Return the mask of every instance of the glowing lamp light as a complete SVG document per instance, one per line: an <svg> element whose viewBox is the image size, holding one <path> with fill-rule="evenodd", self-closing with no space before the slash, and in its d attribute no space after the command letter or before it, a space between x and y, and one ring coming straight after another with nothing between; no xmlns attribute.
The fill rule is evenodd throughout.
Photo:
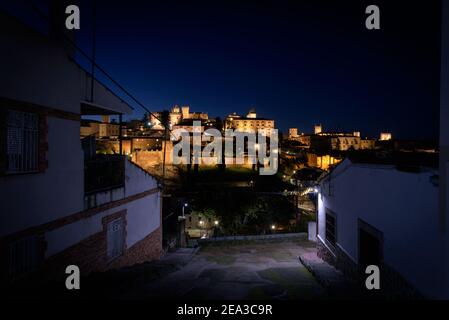
<svg viewBox="0 0 449 320"><path fill-rule="evenodd" d="M199 221L199 224L202 225L205 223L203 221Z"/></svg>
<svg viewBox="0 0 449 320"><path fill-rule="evenodd" d="M272 225L271 228L273 230L276 228L275 225Z"/></svg>
<svg viewBox="0 0 449 320"><path fill-rule="evenodd" d="M216 219L214 222L215 225L218 225L219 223Z"/></svg>

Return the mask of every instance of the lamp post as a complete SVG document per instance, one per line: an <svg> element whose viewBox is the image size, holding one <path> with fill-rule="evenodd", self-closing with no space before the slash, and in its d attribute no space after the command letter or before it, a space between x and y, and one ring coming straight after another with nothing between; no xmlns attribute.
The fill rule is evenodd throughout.
<svg viewBox="0 0 449 320"><path fill-rule="evenodd" d="M185 219L185 212L184 210L187 206L188 208L188 203L184 203L182 207L182 218Z"/></svg>
<svg viewBox="0 0 449 320"><path fill-rule="evenodd" d="M184 203L182 206L182 216L178 216L178 220L182 226L180 226L180 229L179 234L180 232L179 243L182 248L183 247L185 246L185 208L188 207L188 203Z"/></svg>

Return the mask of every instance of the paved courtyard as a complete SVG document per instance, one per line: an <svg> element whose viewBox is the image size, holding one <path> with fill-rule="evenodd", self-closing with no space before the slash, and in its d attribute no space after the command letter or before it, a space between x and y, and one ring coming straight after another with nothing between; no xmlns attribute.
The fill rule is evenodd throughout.
<svg viewBox="0 0 449 320"><path fill-rule="evenodd" d="M188 299L310 299L326 297L326 291L300 262L298 258L300 254L314 251L314 244L304 240L290 240L279 242L229 243L213 244L201 247L185 266L158 279L140 284L129 291L123 292L120 298L163 299L171 299L175 298Z"/></svg>
<svg viewBox="0 0 449 320"><path fill-rule="evenodd" d="M25 294L31 298L82 299L140 299L151 300L155 299L206 300L253 300L265 299L296 300L359 297L361 292L354 291L353 284L347 281L339 271L317 257L315 244L302 238L281 239L283 240L241 241L212 243L196 249L186 248L167 253L162 259L106 272L94 273L81 280L81 290L66 290L64 284L59 282L48 283L43 287L38 285L33 289L28 287L25 291L18 288L10 294L21 298Z"/></svg>

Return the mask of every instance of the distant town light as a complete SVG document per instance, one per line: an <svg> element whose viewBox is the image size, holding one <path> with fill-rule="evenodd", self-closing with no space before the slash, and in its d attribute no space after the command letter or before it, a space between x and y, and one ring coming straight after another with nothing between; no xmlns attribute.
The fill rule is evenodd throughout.
<svg viewBox="0 0 449 320"><path fill-rule="evenodd" d="M273 230L276 228L275 225L272 225L271 228Z"/></svg>

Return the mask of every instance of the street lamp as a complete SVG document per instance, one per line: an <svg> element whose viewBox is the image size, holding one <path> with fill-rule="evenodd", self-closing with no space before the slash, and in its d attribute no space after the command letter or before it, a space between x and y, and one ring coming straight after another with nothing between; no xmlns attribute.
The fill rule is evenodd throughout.
<svg viewBox="0 0 449 320"><path fill-rule="evenodd" d="M189 205L186 203L185 202L182 206L182 216L178 216L178 221L180 224L180 228L182 228L182 232L179 228L178 242L180 246L185 246L185 241L184 243L183 239L185 240L186 229L185 218L185 208Z"/></svg>
<svg viewBox="0 0 449 320"><path fill-rule="evenodd" d="M187 207L188 207L188 203L184 203L183 207L182 208L182 215L184 219L185 217L184 209Z"/></svg>
<svg viewBox="0 0 449 320"><path fill-rule="evenodd" d="M179 215L178 220L185 220L185 208L188 207L188 203L184 203L182 207L182 216L180 216Z"/></svg>

